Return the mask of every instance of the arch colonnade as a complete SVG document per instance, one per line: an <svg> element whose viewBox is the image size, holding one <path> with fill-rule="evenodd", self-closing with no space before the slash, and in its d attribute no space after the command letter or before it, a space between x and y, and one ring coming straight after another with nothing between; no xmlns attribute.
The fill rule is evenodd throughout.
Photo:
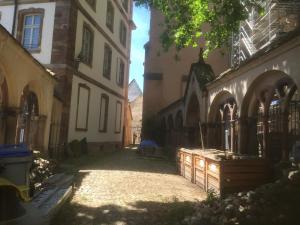
<svg viewBox="0 0 300 225"><path fill-rule="evenodd" d="M15 144L26 143L32 149L38 149L40 150L47 149L49 140L50 126L51 117L53 102L53 97L55 81L51 73L40 64L27 52L19 44L3 27L0 27L0 144Z"/></svg>
<svg viewBox="0 0 300 225"><path fill-rule="evenodd" d="M252 155L270 159L275 162L282 160L287 160L292 149L300 146L300 97L299 93L300 81L300 64L295 62L300 58L300 38L295 38L294 40L286 43L266 54L256 58L237 69L227 71L201 89L197 83L197 79L193 79L194 74L190 74L190 82L187 86L186 96L175 106L169 107L161 111L159 117L162 122L162 128L165 132L167 137L165 143L177 147L200 147L203 139L204 148L222 150L241 155ZM182 120L180 128L175 123ZM174 132L182 139L174 137Z"/></svg>

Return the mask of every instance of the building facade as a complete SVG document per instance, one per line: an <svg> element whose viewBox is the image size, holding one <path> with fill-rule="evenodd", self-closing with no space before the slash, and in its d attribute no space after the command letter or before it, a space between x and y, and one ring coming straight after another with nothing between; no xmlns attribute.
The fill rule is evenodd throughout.
<svg viewBox="0 0 300 225"><path fill-rule="evenodd" d="M52 73L45 68L37 61L8 33L4 27L0 25L0 144L17 144L26 142L32 150L43 150L48 148L52 114L52 107L55 100L53 93L56 82ZM15 65L18 61L18 66Z"/></svg>
<svg viewBox="0 0 300 225"><path fill-rule="evenodd" d="M144 97L143 106L143 120L151 117L173 102L176 101L184 96L190 68L190 64L198 59L199 48L187 48L183 49L179 52L176 52L175 48L172 48L167 51L164 51L161 45L160 36L163 30L163 26L164 18L160 12L154 9L151 9L150 32L150 40L145 46L145 55L144 88L143 93ZM221 51L214 51L207 60L212 66L216 75L227 69L230 61L229 55ZM204 41L200 40L200 46L204 48Z"/></svg>
<svg viewBox="0 0 300 225"><path fill-rule="evenodd" d="M53 1L39 0L34 1L24 0L15 1L5 0L0 2L0 23L40 62L48 68L55 72L58 83L55 89L55 95L58 100L55 105L53 114L56 115L51 124L52 131L50 137L50 152L57 152L68 143L73 140L87 138L90 150L95 151L107 148L121 148L124 129L123 123L126 116L125 106L127 102L127 87L129 70L130 56L131 30L135 27L132 18L132 0L107 0L103 1L89 0L57 0Z"/></svg>
<svg viewBox="0 0 300 225"><path fill-rule="evenodd" d="M299 150L300 142L300 100L299 96L300 78L299 74L300 68L298 61L300 54L300 37L299 24L300 6L298 1L266 1L266 16L260 16L253 10L249 10L250 14L248 20L241 24L240 32L232 38L231 63L227 70L219 74L215 73L212 66L200 56L198 60L190 66L190 71L186 90L183 98L176 101L164 108L157 114L161 124L161 128L165 133L165 144L173 146L185 146L224 150L231 154L243 155L245 154L268 159L272 162L277 162L289 159L289 155L294 151ZM202 83L201 76L210 76L214 73L214 80L208 83Z"/></svg>

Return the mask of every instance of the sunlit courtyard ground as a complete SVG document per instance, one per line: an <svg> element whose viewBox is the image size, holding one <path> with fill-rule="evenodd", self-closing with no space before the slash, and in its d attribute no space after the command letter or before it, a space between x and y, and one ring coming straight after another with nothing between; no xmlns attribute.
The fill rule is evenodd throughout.
<svg viewBox="0 0 300 225"><path fill-rule="evenodd" d="M186 214L191 213L194 203L205 198L206 194L199 189L199 188L183 178L177 175L175 165L168 161L159 159L140 157L131 149L122 151L94 159L88 158L85 166L81 166L77 180L76 189L73 197L60 211L58 215L52 223L52 225L104 225L108 224L125 225L167 225L178 224Z"/></svg>

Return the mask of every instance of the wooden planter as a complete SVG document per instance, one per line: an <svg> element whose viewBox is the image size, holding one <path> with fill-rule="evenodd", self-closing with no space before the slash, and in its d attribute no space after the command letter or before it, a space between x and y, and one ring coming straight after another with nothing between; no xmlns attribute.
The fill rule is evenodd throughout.
<svg viewBox="0 0 300 225"><path fill-rule="evenodd" d="M194 178L193 180L193 172L194 168L193 167L193 155L192 153L184 152L184 166L183 171L184 169L184 174L183 176L190 181L193 182Z"/></svg>
<svg viewBox="0 0 300 225"><path fill-rule="evenodd" d="M268 163L262 159L245 159L231 160L215 161L207 158L206 163L206 190L212 190L216 193L222 195L236 192L249 190L257 187L267 182L269 177Z"/></svg>
<svg viewBox="0 0 300 225"><path fill-rule="evenodd" d="M178 151L177 154L177 169L180 175L183 176L184 176L184 153L180 151Z"/></svg>
<svg viewBox="0 0 300 225"><path fill-rule="evenodd" d="M206 161L204 157L200 156L201 155L194 154L193 158L194 164L194 183L204 190L206 190L206 168L205 161Z"/></svg>
<svg viewBox="0 0 300 225"><path fill-rule="evenodd" d="M269 165L267 161L263 159L249 157L245 159L224 159L224 152L214 150L210 151L193 150L181 149L178 154L179 161L178 165L180 172L180 174L206 191L213 191L217 194L222 195L230 193L249 190L257 187L267 182L269 178Z"/></svg>

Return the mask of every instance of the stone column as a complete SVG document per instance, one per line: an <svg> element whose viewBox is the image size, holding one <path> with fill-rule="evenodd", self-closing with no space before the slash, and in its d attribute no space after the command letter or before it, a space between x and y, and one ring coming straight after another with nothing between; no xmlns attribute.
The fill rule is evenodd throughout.
<svg viewBox="0 0 300 225"><path fill-rule="evenodd" d="M221 121L221 147L224 151L226 149L225 142L225 121Z"/></svg>
<svg viewBox="0 0 300 225"><path fill-rule="evenodd" d="M288 139L288 134L289 130L288 119L289 114L286 110L285 112L283 112L281 116L282 130L282 161L287 161L289 158Z"/></svg>
<svg viewBox="0 0 300 225"><path fill-rule="evenodd" d="M231 120L230 123L230 132L231 138L230 136L231 141L230 139L231 145L231 151L232 153L236 153L236 147L235 143L236 139L235 134L235 120Z"/></svg>
<svg viewBox="0 0 300 225"><path fill-rule="evenodd" d="M264 148L263 157L266 158L270 158L269 141L269 128L268 119L269 119L268 115L264 115L263 118L263 150Z"/></svg>
<svg viewBox="0 0 300 225"><path fill-rule="evenodd" d="M10 107L7 109L6 122L6 128L5 143L8 144L17 144L18 142L18 136L19 138L17 123L18 125L18 121L20 110L20 108L14 107Z"/></svg>

